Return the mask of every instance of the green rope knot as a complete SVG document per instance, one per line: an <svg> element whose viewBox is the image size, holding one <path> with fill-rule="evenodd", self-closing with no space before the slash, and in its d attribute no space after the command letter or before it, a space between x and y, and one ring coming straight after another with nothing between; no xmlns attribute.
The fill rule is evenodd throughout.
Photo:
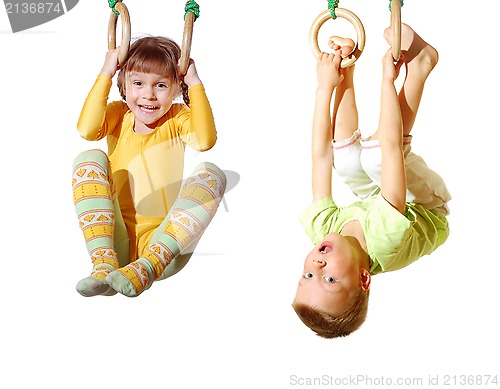
<svg viewBox="0 0 500 389"><path fill-rule="evenodd" d="M108 2L109 6L116 15L120 15L119 11L116 10L115 7L118 2L121 2L121 0L108 0Z"/></svg>
<svg viewBox="0 0 500 389"><path fill-rule="evenodd" d="M200 14L199 5L194 0L190 0L186 2L185 6L185 10L184 21L188 13L192 12L195 16L195 22L199 15Z"/></svg>
<svg viewBox="0 0 500 389"><path fill-rule="evenodd" d="M389 4L388 7L391 12L392 12L392 0L389 0ZM399 0L401 5L401 8L404 4L404 0Z"/></svg>
<svg viewBox="0 0 500 389"><path fill-rule="evenodd" d="M339 0L328 0L328 8L330 12L332 18L334 19L338 18L337 17L335 13L335 9L338 8L339 2Z"/></svg>

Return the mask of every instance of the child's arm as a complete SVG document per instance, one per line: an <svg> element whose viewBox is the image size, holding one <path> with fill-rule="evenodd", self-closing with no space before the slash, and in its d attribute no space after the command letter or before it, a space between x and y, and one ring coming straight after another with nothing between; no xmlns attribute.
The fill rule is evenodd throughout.
<svg viewBox="0 0 500 389"><path fill-rule="evenodd" d="M198 75L194 61L190 59L190 64L183 81L189 86L190 110L189 119L182 122L181 129L181 139L194 149L198 151L207 151L215 145L217 137L216 129L213 115L210 104L206 95L204 87Z"/></svg>
<svg viewBox="0 0 500 389"><path fill-rule="evenodd" d="M332 160L333 156L332 143L332 127L330 109L333 92L337 85L342 81L343 77L340 73L339 67L342 59L340 55L322 53L318 56L317 71L318 84L316 92L315 104L312 129L312 181L313 201L326 196L331 196L332 174Z"/></svg>
<svg viewBox="0 0 500 389"><path fill-rule="evenodd" d="M98 140L103 138L107 133L110 128L114 128L120 116L116 110L108 110L107 102L112 83L112 79L118 68L118 62L117 60L119 47L115 50L108 51L104 64L99 75L84 104L78 121L77 128L81 136L88 140Z"/></svg>
<svg viewBox="0 0 500 389"><path fill-rule="evenodd" d="M398 75L401 62L394 66L391 50L389 50L383 60L383 76L381 96L381 107L378 131L379 133L379 141L382 152L381 183L381 192L384 198L396 209L404 215L406 211L406 186L405 165L403 151L403 131L401 113L398 97L394 84L394 82Z"/></svg>

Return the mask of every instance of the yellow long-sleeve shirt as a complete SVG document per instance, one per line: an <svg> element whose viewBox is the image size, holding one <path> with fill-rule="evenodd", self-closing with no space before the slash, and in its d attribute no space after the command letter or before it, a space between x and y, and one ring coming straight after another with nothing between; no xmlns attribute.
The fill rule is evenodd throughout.
<svg viewBox="0 0 500 389"><path fill-rule="evenodd" d="M80 135L87 140L99 140L106 137L113 181L115 186L120 207L130 240L130 261L133 261L145 251L154 231L164 219L178 194L183 176L185 143L197 151L209 150L216 143L216 131L212 112L202 84L192 86L189 90L190 108L182 104L174 104L171 108L159 121L156 128L150 134L139 134L134 131L134 116L124 101L107 102L112 83L112 79L104 75L99 75L84 104L77 126Z"/></svg>

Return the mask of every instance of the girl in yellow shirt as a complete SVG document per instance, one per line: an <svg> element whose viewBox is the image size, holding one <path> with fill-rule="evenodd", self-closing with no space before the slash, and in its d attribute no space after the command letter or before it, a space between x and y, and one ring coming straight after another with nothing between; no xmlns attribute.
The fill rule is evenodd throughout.
<svg viewBox="0 0 500 389"><path fill-rule="evenodd" d="M183 265L174 266L173 260L199 238L211 220L224 193L226 180L222 171L210 163L200 163L181 190L184 162L184 150L186 144L199 151L209 150L216 143L216 132L212 111L192 59L185 77L180 77L178 67L180 48L176 43L164 37L144 37L132 44L127 61L119 71L117 83L124 101L107 102L113 78L118 69L118 49L108 52L102 69L84 104L78 123L78 131L83 138L95 141L107 137L108 155L99 150L92 150L81 153L74 162L73 186L75 207L93 265L92 273L77 284L77 291L85 296L122 294L135 297L151 286L154 280L167 277L180 269ZM173 101L182 92L185 104L178 104ZM164 271L171 264L175 271Z"/></svg>

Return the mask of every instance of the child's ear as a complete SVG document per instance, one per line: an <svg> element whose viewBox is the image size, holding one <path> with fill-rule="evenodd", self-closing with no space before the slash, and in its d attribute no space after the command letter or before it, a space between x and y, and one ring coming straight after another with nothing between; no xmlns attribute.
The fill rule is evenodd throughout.
<svg viewBox="0 0 500 389"><path fill-rule="evenodd" d="M363 291L367 291L369 289L371 282L371 276L368 270L364 269L361 269L360 273L360 277L361 287Z"/></svg>
<svg viewBox="0 0 500 389"><path fill-rule="evenodd" d="M117 82L120 94L123 100L126 101L126 84L127 80L126 75L123 74L121 69L119 73L118 72Z"/></svg>

